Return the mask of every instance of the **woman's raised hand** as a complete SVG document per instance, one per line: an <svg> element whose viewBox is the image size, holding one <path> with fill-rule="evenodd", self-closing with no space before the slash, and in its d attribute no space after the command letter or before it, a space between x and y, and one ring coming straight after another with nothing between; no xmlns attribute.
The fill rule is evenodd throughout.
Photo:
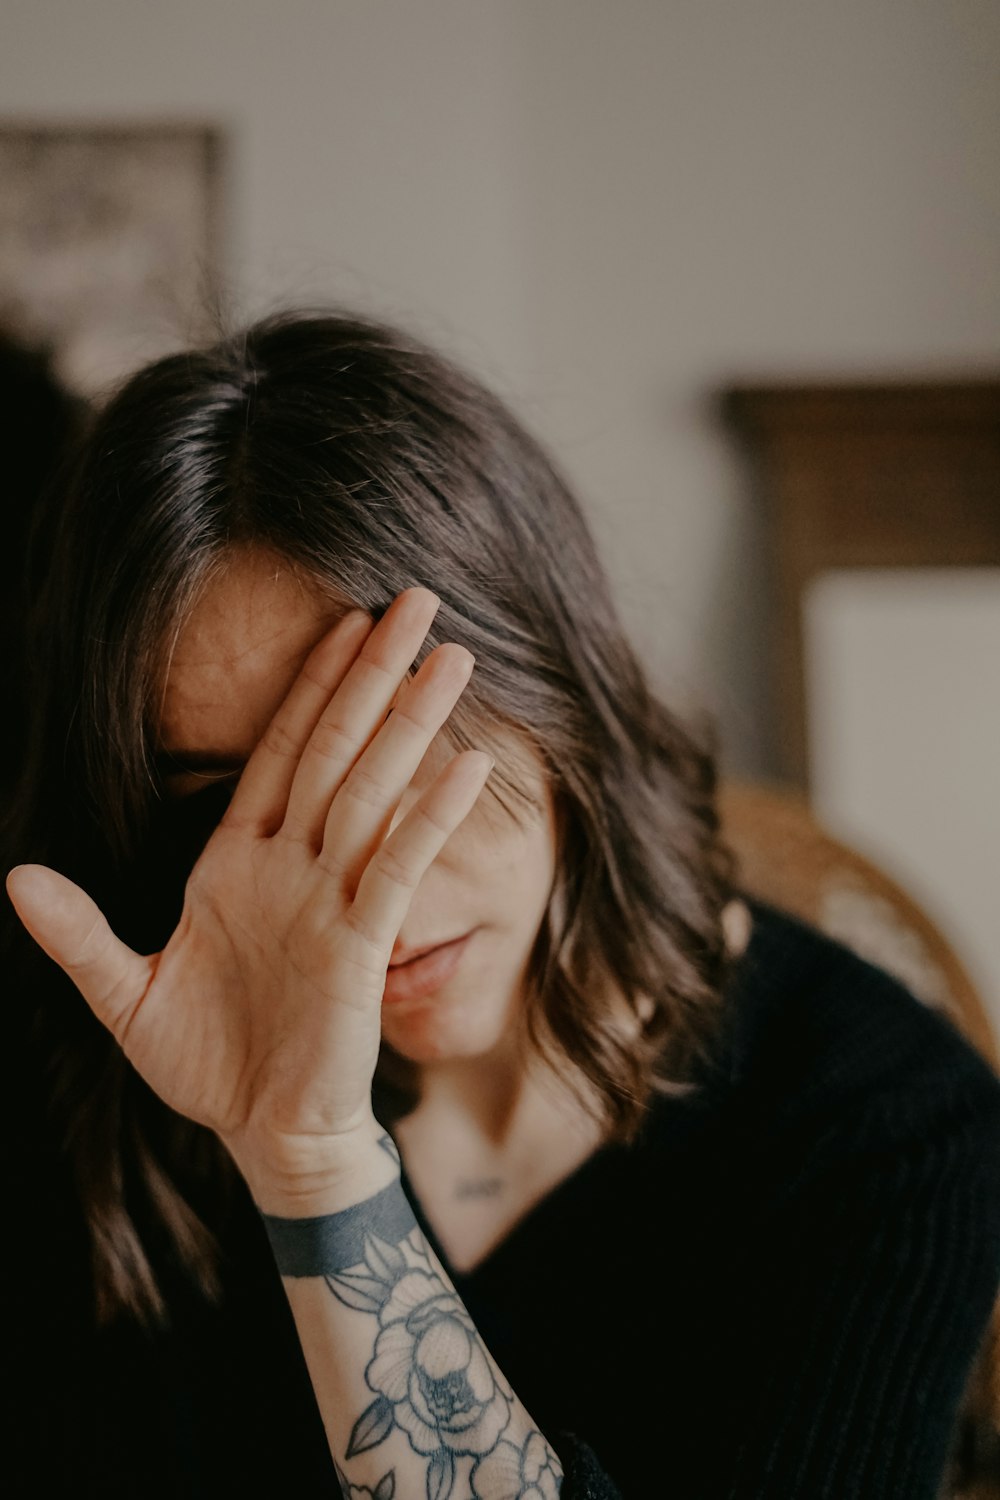
<svg viewBox="0 0 1000 1500"><path fill-rule="evenodd" d="M476 801L493 763L482 751L456 755L389 834L400 799L471 675L474 657L454 642L436 647L411 679L406 676L441 603L429 589L411 588L398 595L377 625L360 610L346 616L318 642L244 768L231 802L189 876L180 923L161 954L141 957L116 938L97 906L79 887L45 866L19 866L8 875L8 891L25 928L70 977L153 1090L171 1107L218 1132L243 1170L286 1185L290 1195L322 1170L339 1144L371 1132L370 1089L380 1041L380 1003L392 949L422 875Z"/></svg>

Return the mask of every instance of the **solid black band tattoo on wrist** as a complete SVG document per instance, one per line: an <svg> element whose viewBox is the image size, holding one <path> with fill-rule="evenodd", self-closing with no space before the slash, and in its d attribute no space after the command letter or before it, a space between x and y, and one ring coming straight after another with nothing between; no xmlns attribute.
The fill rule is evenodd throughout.
<svg viewBox="0 0 1000 1500"><path fill-rule="evenodd" d="M446 1282L417 1226L393 1246L376 1233L366 1235L363 1258L347 1271L325 1275L326 1286L337 1301L370 1323L372 1350L363 1374L372 1399L355 1417L338 1475L345 1496L371 1495L373 1500L396 1500L397 1466L408 1500L420 1493L415 1483L422 1462L425 1500L559 1500L563 1474L559 1459L541 1432L514 1417L515 1391L492 1360L455 1288ZM379 1465L373 1451L395 1436L394 1468ZM409 1463L399 1454L398 1437L405 1436L412 1456ZM344 1466L362 1466L350 1480Z"/></svg>
<svg viewBox="0 0 1000 1500"><path fill-rule="evenodd" d="M288 1278L323 1277L348 1271L364 1260L366 1240L373 1238L396 1247L418 1224L397 1179L370 1198L333 1214L307 1218L285 1218L261 1213L279 1273Z"/></svg>
<svg viewBox="0 0 1000 1500"><path fill-rule="evenodd" d="M338 1213L303 1220L262 1215L280 1273L287 1277L322 1277L335 1300L370 1325L371 1343L363 1377L372 1400L354 1417L343 1460L333 1459L343 1496L370 1496L372 1500L396 1500L396 1466L381 1464L372 1452L392 1437L407 1496L414 1495L418 1474L427 1500L491 1500L501 1494L509 1500L559 1500L563 1476L560 1460L540 1431L514 1419L515 1392L490 1357L457 1291L442 1278L398 1177L378 1194ZM398 1162L400 1158L388 1134L379 1143ZM345 1465L357 1466L357 1484L347 1476ZM409 1457L399 1449L401 1435L408 1441Z"/></svg>

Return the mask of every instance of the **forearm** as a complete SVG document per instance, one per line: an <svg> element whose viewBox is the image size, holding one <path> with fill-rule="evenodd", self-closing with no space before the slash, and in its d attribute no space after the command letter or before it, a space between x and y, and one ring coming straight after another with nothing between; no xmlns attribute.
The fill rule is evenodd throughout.
<svg viewBox="0 0 1000 1500"><path fill-rule="evenodd" d="M556 1500L563 1480L559 1461L487 1351L458 1295L417 1225L402 1188L393 1146L385 1136L350 1181L327 1193L321 1210L306 1218L289 1213L276 1195L258 1194L345 1496L350 1484L380 1500L494 1500L526 1494ZM370 1187L365 1196L356 1186L363 1176Z"/></svg>

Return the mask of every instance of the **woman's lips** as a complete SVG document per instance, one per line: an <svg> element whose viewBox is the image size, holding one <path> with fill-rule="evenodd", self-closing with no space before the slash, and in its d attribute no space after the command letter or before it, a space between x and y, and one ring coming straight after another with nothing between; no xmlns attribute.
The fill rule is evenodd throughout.
<svg viewBox="0 0 1000 1500"><path fill-rule="evenodd" d="M432 950L409 963L388 969L383 995L383 1004L392 1004L407 1000L421 998L434 992L452 975L474 933L470 932L462 937Z"/></svg>

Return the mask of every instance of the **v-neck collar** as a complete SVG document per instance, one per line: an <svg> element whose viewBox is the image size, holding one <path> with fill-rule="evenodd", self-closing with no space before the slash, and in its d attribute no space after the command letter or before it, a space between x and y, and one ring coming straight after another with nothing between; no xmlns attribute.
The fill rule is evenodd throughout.
<svg viewBox="0 0 1000 1500"><path fill-rule="evenodd" d="M509 1255L515 1253L523 1240L538 1232L547 1219L604 1172L606 1162L626 1156L633 1148L620 1142L605 1140L521 1214L502 1237L468 1270L462 1272L453 1266L429 1221L400 1154L401 1182L421 1231L457 1290L487 1281L498 1272ZM735 965L727 992L728 1001L735 1006L739 994L748 983L755 982L761 953L767 948L765 928L776 914L769 905L743 891L742 898L751 909L753 921L749 942ZM663 1095L651 1099L648 1120L642 1125L641 1138L655 1131L660 1115L676 1102Z"/></svg>
<svg viewBox="0 0 1000 1500"><path fill-rule="evenodd" d="M603 1141L587 1156L522 1212L498 1241L468 1270L462 1271L453 1266L428 1219L401 1158L401 1182L423 1235L457 1289L489 1279L508 1255L516 1250L522 1240L537 1231L538 1227L566 1198L574 1195L586 1181L602 1171L605 1160L628 1149L621 1142Z"/></svg>

